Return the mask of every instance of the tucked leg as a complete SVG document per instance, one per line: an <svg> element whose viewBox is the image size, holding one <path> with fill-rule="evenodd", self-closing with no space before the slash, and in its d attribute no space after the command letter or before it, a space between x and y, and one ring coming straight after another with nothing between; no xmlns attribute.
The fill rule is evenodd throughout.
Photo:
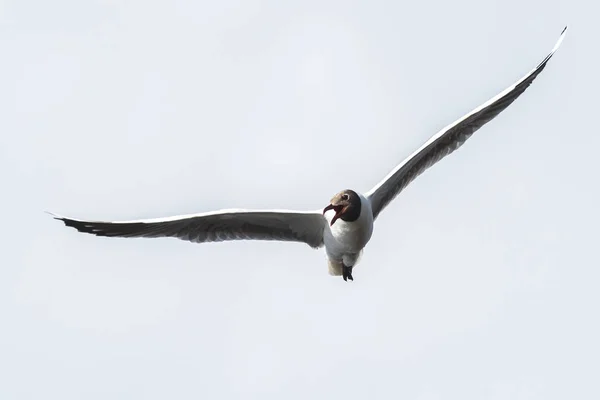
<svg viewBox="0 0 600 400"><path fill-rule="evenodd" d="M351 266L349 266L343 265L342 270L342 275L344 280L346 281L349 279L353 281L352 272L353 267Z"/></svg>

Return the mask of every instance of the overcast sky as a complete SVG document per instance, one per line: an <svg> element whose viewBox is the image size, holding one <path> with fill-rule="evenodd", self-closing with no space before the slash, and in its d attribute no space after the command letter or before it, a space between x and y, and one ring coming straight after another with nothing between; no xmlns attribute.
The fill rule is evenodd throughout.
<svg viewBox="0 0 600 400"><path fill-rule="evenodd" d="M4 209L0 277L0 399L366 399L597 399L600 349L598 228L600 221L598 102L598 5L590 0L414 1L227 1L5 0L0 2L0 176ZM129 219L166 216L234 207L312 209L324 207L335 192L347 188L365 192L434 133L518 80L548 54L566 23L570 25L562 47L527 92L459 149L419 177L381 215L351 284L328 275L324 253L299 243L241 242L198 245L172 239L109 239L80 234L49 217L44 210L88 219Z"/></svg>

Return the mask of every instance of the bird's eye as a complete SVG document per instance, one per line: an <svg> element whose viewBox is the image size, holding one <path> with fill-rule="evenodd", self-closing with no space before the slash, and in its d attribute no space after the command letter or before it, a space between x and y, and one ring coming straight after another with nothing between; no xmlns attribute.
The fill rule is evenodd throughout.
<svg viewBox="0 0 600 400"><path fill-rule="evenodd" d="M348 194L343 194L341 198L343 198L341 199L347 201L349 198Z"/></svg>

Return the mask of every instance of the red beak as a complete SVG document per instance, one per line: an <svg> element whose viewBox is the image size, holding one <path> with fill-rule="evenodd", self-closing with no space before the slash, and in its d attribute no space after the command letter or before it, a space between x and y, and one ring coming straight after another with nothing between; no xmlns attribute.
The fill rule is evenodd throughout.
<svg viewBox="0 0 600 400"><path fill-rule="evenodd" d="M324 214L328 211L334 209L335 211L335 206L331 204L329 205L328 206L324 208L323 213Z"/></svg>
<svg viewBox="0 0 600 400"><path fill-rule="evenodd" d="M344 206L335 206L331 204L324 208L323 213L324 215L327 211L332 210L336 211L335 212L335 214L330 223L330 226L332 226L336 220L340 217L341 213L344 208Z"/></svg>

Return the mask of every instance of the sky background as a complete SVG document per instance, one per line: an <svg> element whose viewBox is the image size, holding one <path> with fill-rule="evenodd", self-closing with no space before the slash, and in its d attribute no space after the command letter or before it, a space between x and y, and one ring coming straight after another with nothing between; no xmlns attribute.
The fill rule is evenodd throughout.
<svg viewBox="0 0 600 400"><path fill-rule="evenodd" d="M1 399L309 399L599 399L600 351L598 227L600 223L598 100L598 5L593 1L515 0L489 1L204 1L0 1L0 176L4 209L0 277L0 393ZM45 215L45 210L79 218L116 220L176 215L235 207L314 210L325 206L333 194L348 187L365 193L396 165L441 128L490 98L528 72L550 51L566 23L570 28L560 49L531 87L499 117L480 130L460 149L420 176L381 215L351 284L328 275L324 253L299 243L239 242L198 245L172 239L109 239L80 234Z"/></svg>

